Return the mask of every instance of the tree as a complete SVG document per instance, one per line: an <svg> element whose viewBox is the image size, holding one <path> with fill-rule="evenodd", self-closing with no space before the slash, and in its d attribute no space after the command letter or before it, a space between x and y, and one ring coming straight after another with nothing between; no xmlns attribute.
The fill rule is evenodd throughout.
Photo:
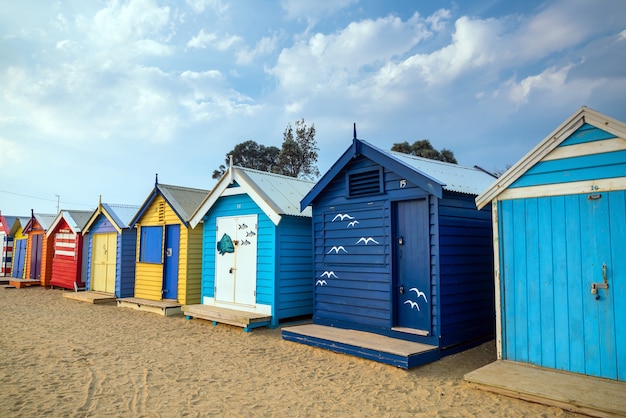
<svg viewBox="0 0 626 418"><path fill-rule="evenodd" d="M319 171L316 165L318 157L317 151L319 150L315 138L315 130L314 123L308 128L303 118L295 122L295 138L294 135L294 128L289 123L283 134L283 141L282 148L278 157L278 162L274 169L275 173L298 178L303 178L313 180L319 176Z"/></svg>
<svg viewBox="0 0 626 418"><path fill-rule="evenodd" d="M447 162L457 164L457 161L452 151L444 148L440 151L436 150L432 145L428 139L423 139L425 140L416 141L410 146L408 142L398 143L394 143L391 149L393 151L399 152L425 158Z"/></svg>
<svg viewBox="0 0 626 418"><path fill-rule="evenodd" d="M272 146L264 146L259 144L252 140L248 140L235 146L226 156L226 165L220 165L218 169L213 171L212 178L219 179L225 173L230 162L230 156L232 156L233 164L242 167L260 170L261 171L271 172L277 162L280 151L279 148Z"/></svg>

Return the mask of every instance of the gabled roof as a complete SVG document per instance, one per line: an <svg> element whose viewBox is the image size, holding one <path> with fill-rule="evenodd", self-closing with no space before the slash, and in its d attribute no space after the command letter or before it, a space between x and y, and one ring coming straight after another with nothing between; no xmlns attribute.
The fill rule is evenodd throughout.
<svg viewBox="0 0 626 418"><path fill-rule="evenodd" d="M136 214L140 207L136 205L131 205L109 204L100 202L97 209L93 213L85 225L84 232L88 232L88 231L92 225L101 214L107 218L112 224L119 234L124 229L129 228L129 224L135 214Z"/></svg>
<svg viewBox="0 0 626 418"><path fill-rule="evenodd" d="M10 231L12 225L15 220L15 217L9 216L0 215L0 231L4 232L8 235Z"/></svg>
<svg viewBox="0 0 626 418"><path fill-rule="evenodd" d="M626 124L602 114L588 107L582 106L559 126L531 150L521 159L509 169L488 188L476 198L476 204L479 209L483 207L494 199L545 157L557 147L579 128L586 123L594 126L618 137L622 138L626 138Z"/></svg>
<svg viewBox="0 0 626 418"><path fill-rule="evenodd" d="M33 213L23 228L23 233L27 233L32 231L33 227L34 219L41 226L44 232L47 231L57 215L47 214L39 214Z"/></svg>
<svg viewBox="0 0 626 418"><path fill-rule="evenodd" d="M301 209L309 206L312 202L340 172L355 158L363 156L396 173L403 178L439 198L443 196L443 190L471 194L477 194L491 183L496 178L482 169L463 166L409 155L391 151L384 151L372 145L365 141L354 138L352 144L333 165L307 195L301 200Z"/></svg>
<svg viewBox="0 0 626 418"><path fill-rule="evenodd" d="M192 215L209 193L209 190L190 188L156 183L154 188L130 222L129 227L134 227L138 221L143 215L153 200L158 196L162 196L167 203L185 225L189 227L189 221Z"/></svg>
<svg viewBox="0 0 626 418"><path fill-rule="evenodd" d="M74 233L81 233L83 229L93 212L94 211L68 210L61 210L56 216L46 232L46 236L50 236L57 226L63 218Z"/></svg>
<svg viewBox="0 0 626 418"><path fill-rule="evenodd" d="M15 236L21 227L23 232L23 227L28 224L29 219L28 217L18 216L13 224L12 223L11 229L9 235L14 236Z"/></svg>
<svg viewBox="0 0 626 418"><path fill-rule="evenodd" d="M314 186L314 182L242 167L230 167L219 180L217 184L194 213L190 221L192 227L196 226L221 196L239 193L246 193L272 221L275 225L279 224L283 215L294 216L311 217L311 210L306 208L303 212L299 208L299 202L310 189ZM231 187L235 182L237 187Z"/></svg>

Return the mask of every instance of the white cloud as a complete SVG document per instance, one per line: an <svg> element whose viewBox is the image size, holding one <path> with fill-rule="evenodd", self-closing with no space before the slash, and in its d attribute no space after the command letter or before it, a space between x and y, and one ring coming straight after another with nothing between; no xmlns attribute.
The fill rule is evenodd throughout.
<svg viewBox="0 0 626 418"><path fill-rule="evenodd" d="M204 29L201 29L198 34L191 39L187 44L189 48L204 49L211 46L220 51L224 51L243 41L242 37L228 35L221 38L216 33L208 33L204 32Z"/></svg>
<svg viewBox="0 0 626 418"><path fill-rule="evenodd" d="M28 155L24 151L18 144L8 140L0 136L0 148L2 151L0 154L0 166L4 167L7 171L14 171L9 169L9 167L16 166L22 162L22 155ZM3 122L0 120L0 124Z"/></svg>
<svg viewBox="0 0 626 418"><path fill-rule="evenodd" d="M351 23L344 29L328 36L318 32L305 41L297 42L293 47L282 51L275 67L267 71L276 76L284 88L298 95L304 90L325 85L329 87L359 79L362 72L366 72L396 57L401 56L430 35L422 19L416 15L404 23L399 17L389 16L382 18Z"/></svg>
<svg viewBox="0 0 626 418"><path fill-rule="evenodd" d="M551 67L537 75L529 76L517 83L513 81L508 81L508 95L512 101L518 104L527 103L531 95L534 91L541 90L558 91L564 87L568 73L572 66L571 65L560 68Z"/></svg>
<svg viewBox="0 0 626 418"><path fill-rule="evenodd" d="M213 33L206 33L202 28L198 34L188 41L187 46L191 48L197 48L204 49L214 41L217 39L217 35Z"/></svg>
<svg viewBox="0 0 626 418"><path fill-rule="evenodd" d="M271 53L276 49L278 42L278 36L273 36L271 37L265 37L261 38L261 40L257 42L255 48L251 50L246 47L242 48L237 54L237 63L245 65L245 64L249 64L257 57L267 55Z"/></svg>
<svg viewBox="0 0 626 418"><path fill-rule="evenodd" d="M220 0L186 0L187 4L197 13L202 13L207 8L214 10L218 14L223 14L227 12L229 5Z"/></svg>

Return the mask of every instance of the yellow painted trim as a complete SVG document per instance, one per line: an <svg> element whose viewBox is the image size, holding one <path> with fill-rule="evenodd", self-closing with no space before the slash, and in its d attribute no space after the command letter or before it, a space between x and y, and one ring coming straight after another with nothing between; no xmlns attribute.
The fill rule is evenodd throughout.
<svg viewBox="0 0 626 418"><path fill-rule="evenodd" d="M618 151L626 150L626 139L616 137L616 138L566 146L555 148L551 153L544 157L541 161L548 161L582 156L589 155L606 153Z"/></svg>
<svg viewBox="0 0 626 418"><path fill-rule="evenodd" d="M533 186L518 188L510 188L505 190L498 196L498 200L506 200L515 199L554 196L606 192L618 190L626 190L626 177L618 177L620 178L601 179L567 183Z"/></svg>

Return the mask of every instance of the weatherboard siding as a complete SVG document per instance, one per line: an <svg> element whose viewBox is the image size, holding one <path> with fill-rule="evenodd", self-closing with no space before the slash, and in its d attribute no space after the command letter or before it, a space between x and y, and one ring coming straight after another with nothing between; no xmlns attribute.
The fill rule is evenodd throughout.
<svg viewBox="0 0 626 418"><path fill-rule="evenodd" d="M528 170L522 176L508 187L512 189L550 184L559 184L584 181L626 177L626 142L603 130L590 125L586 124L578 129L555 149L552 153L563 158L548 157L536 164ZM568 149L578 147L582 144L592 144L613 139L616 145L605 152L582 155L567 152Z"/></svg>
<svg viewBox="0 0 626 418"><path fill-rule="evenodd" d="M284 216L277 228L276 251L278 263L275 275L275 287L276 301L274 302L276 319L280 319L311 314L313 309L312 256L311 231L310 229L311 221L309 217L298 217Z"/></svg>
<svg viewBox="0 0 626 418"><path fill-rule="evenodd" d="M626 246L623 238L626 233L626 191L615 191L603 194L606 204L616 216L609 216L602 205L592 212L580 209L593 203L586 195L556 196L498 201L498 210L501 224L499 232L500 240L501 285L503 314L503 357L508 360L517 361L584 374L624 379L626 375L626 365L618 360L616 364L601 357L599 347L618 353L626 352L626 328L597 326L604 322L595 308L598 303L590 292L588 282L601 280L598 266L593 266L590 260L596 249L589 246L595 232L591 227L599 220L606 234L604 240L611 245L612 256L606 262L616 275L626 270L626 261L623 256ZM608 290L607 297L624 300L625 294L624 286L615 285ZM616 305L614 311L616 324L624 323L626 316ZM618 283L623 276L608 277ZM591 314L580 315L584 311Z"/></svg>
<svg viewBox="0 0 626 418"><path fill-rule="evenodd" d="M494 313L493 261L491 213L489 207L477 212L472 195L463 195L444 191L444 197L439 204L439 271L440 283L436 299L440 306L441 346L445 347L463 341L471 340L475 336L479 336L493 334L495 328Z"/></svg>
<svg viewBox="0 0 626 418"><path fill-rule="evenodd" d="M116 270L116 296L122 298L133 297L135 292L135 265L136 267L135 257L137 237L137 230L133 228L131 229L123 229L122 234L118 236L117 241Z"/></svg>

